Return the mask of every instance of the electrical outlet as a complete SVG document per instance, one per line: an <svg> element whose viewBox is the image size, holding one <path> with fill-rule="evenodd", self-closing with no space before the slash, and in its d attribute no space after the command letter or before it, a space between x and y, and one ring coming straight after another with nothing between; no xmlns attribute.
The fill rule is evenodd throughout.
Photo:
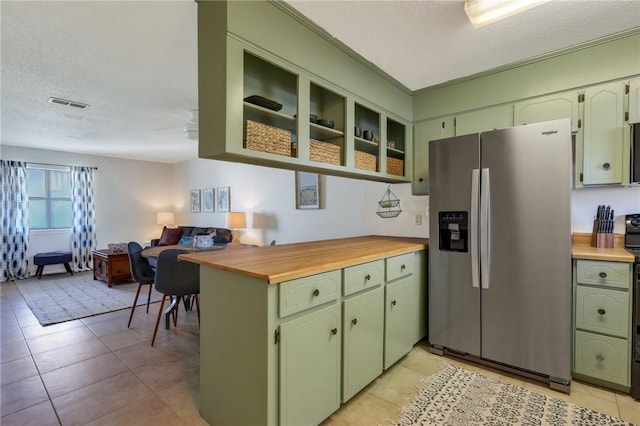
<svg viewBox="0 0 640 426"><path fill-rule="evenodd" d="M416 214L415 215L415 225L418 226L422 225L422 214L418 214L420 213Z"/></svg>

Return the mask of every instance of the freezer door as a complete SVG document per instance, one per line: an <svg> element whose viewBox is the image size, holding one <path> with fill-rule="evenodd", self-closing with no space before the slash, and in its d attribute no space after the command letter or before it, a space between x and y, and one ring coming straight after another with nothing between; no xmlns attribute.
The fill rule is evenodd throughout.
<svg viewBox="0 0 640 426"><path fill-rule="evenodd" d="M490 249L482 254L481 265L486 264L489 269L481 274L484 279L482 283L482 358L492 360L565 380L571 380L571 347L572 301L570 198L571 172L571 130L569 118L485 133L481 134L482 168L483 185L489 180L489 192L482 187L481 201L486 199L488 206L481 206L480 212L487 211L489 221L481 222L481 234L486 233L489 239L483 243Z"/></svg>
<svg viewBox="0 0 640 426"><path fill-rule="evenodd" d="M479 134L431 141L429 147L430 192L429 223L430 240L429 257L429 339L431 344L478 356L480 355L480 313L479 286L474 287L472 281L472 253L477 245L477 226L472 221L472 216L477 214L478 193L471 190L475 170L476 182L479 186ZM440 244L439 218L441 212L452 212L447 216L453 222L465 215L468 220L468 247L466 251L446 251L447 246L454 246L460 248L462 244ZM441 234L446 238L451 238L456 232L446 232ZM472 208L472 196L477 204Z"/></svg>

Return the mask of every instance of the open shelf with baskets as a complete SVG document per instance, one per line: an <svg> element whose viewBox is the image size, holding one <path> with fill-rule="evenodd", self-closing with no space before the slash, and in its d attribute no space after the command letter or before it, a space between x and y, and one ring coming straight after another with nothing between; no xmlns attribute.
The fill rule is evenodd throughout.
<svg viewBox="0 0 640 426"><path fill-rule="evenodd" d="M311 81L309 90L310 122L309 134L310 138L309 157L311 161L344 166L345 136L344 132L346 120L346 101L345 97Z"/></svg>

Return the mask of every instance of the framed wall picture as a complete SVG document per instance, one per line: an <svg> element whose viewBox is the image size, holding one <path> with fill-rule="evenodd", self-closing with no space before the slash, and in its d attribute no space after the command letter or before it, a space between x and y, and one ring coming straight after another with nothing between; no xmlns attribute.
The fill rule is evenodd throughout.
<svg viewBox="0 0 640 426"><path fill-rule="evenodd" d="M193 213L200 212L201 210L201 191L198 189L194 190L191 190L190 197L190 202L191 212Z"/></svg>
<svg viewBox="0 0 640 426"><path fill-rule="evenodd" d="M296 172L296 207L299 209L320 209L320 202L319 179L318 174L305 172Z"/></svg>
<svg viewBox="0 0 640 426"><path fill-rule="evenodd" d="M230 187L217 187L216 191L217 211L220 212L230 212Z"/></svg>
<svg viewBox="0 0 640 426"><path fill-rule="evenodd" d="M215 193L213 188L207 188L202 190L202 198L203 212L214 212L215 206Z"/></svg>

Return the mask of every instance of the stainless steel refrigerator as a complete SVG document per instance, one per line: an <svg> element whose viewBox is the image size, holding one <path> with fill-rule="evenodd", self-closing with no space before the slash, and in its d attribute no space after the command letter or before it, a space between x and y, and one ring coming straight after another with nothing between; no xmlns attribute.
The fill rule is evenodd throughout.
<svg viewBox="0 0 640 426"><path fill-rule="evenodd" d="M432 141L429 144L430 189L429 248L429 339L433 353L449 352L511 369L549 381L551 387L568 392L571 378L572 334L571 218L570 211L572 164L571 120L565 119Z"/></svg>

